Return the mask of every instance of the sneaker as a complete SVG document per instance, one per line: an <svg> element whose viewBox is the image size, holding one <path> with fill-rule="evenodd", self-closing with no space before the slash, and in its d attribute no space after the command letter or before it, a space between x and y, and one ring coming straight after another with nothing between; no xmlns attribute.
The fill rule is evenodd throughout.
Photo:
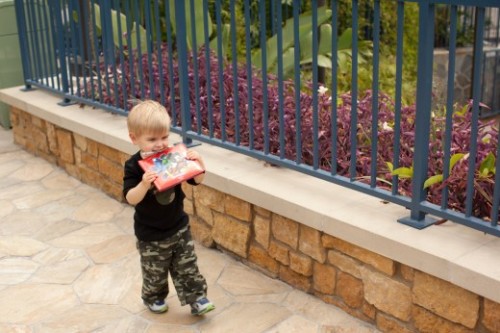
<svg viewBox="0 0 500 333"><path fill-rule="evenodd" d="M215 307L207 298L203 297L190 305L191 307L191 314L194 315L203 315L215 309Z"/></svg>
<svg viewBox="0 0 500 333"><path fill-rule="evenodd" d="M167 303L163 300L158 300L151 304L147 303L144 304L149 308L149 309L151 312L156 313L163 313L167 311L168 311L168 307Z"/></svg>

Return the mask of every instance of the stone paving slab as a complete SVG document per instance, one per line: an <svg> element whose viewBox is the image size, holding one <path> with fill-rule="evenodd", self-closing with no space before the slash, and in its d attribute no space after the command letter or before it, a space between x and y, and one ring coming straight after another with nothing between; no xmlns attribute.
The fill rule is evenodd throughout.
<svg viewBox="0 0 500 333"><path fill-rule="evenodd" d="M167 299L171 309L165 314L157 315L146 310L140 298L141 279L139 261L132 229L132 208L69 176L61 169L23 150L12 142L12 132L0 128L0 332L33 333L114 332L149 333L161 332L192 333L198 332L211 333L237 332L242 333L309 333L371 333L378 332L375 328L312 296L297 290L282 282L268 277L242 264L224 253L197 245L200 267L209 284L209 297L216 305L216 310L202 317L191 317L188 307L181 307L174 291Z"/></svg>

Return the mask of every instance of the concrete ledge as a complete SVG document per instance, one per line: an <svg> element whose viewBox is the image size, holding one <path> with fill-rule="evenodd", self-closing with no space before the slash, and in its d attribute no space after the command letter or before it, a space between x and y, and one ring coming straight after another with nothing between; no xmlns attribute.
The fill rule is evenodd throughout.
<svg viewBox="0 0 500 333"><path fill-rule="evenodd" d="M251 203L389 258L447 281L496 302L500 302L500 266L497 259L500 254L500 239L450 222L418 230L398 223L396 219L409 215L405 209L393 204L384 204L379 199L321 180L290 170L266 166L263 162L207 144L196 147L204 157L207 167L206 185L220 191L245 200ZM38 89L28 92L22 92L19 87L0 90L0 100L15 107L62 127L126 153L133 153L136 149L128 140L125 117L86 106L73 105L64 107L58 105L62 97ZM174 135L173 141L180 141L179 137Z"/></svg>

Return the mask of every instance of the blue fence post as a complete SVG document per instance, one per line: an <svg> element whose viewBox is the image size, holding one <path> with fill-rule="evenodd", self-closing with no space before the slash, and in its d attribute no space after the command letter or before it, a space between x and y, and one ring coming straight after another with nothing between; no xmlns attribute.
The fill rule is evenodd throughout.
<svg viewBox="0 0 500 333"><path fill-rule="evenodd" d="M24 5L22 0L15 0L15 9L18 32L20 51L22 65L23 71L23 76L25 87L23 90L31 90L32 88L31 84L27 82L31 78L31 74L28 56L29 57L27 41L26 18L24 9Z"/></svg>
<svg viewBox="0 0 500 333"><path fill-rule="evenodd" d="M428 171L429 141L431 113L433 62L434 30L435 5L429 0L423 0L419 2L419 35L418 54L416 106L415 125L415 142L413 164L412 191L412 195L410 207L411 215L407 217L397 220L401 223L409 225L418 229L422 229L436 222L436 220L427 216L421 209L421 204L426 201L426 191L423 186L426 179Z"/></svg>
<svg viewBox="0 0 500 333"><path fill-rule="evenodd" d="M180 98L180 115L182 122L182 139L183 143L189 146L192 142L191 138L187 138L187 133L191 128L191 122L189 101L188 80L188 63L187 65L188 58L186 36L187 36L186 21L186 16L185 1L175 1L176 33L176 38L178 58Z"/></svg>
<svg viewBox="0 0 500 333"><path fill-rule="evenodd" d="M52 11L51 14L55 21L55 26L57 31L56 40L56 49L57 55L59 62L59 69L61 76L61 83L62 87L61 91L66 95L62 102L58 103L58 104L63 106L71 104L71 100L67 97L69 94L69 84L67 60L66 59L67 48L65 44L65 38L64 33L63 20L62 16L64 14L60 5L59 1L53 1L50 7Z"/></svg>

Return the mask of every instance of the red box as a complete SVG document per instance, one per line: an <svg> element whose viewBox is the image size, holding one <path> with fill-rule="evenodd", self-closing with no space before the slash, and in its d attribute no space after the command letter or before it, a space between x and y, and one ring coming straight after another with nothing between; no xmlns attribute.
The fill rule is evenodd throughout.
<svg viewBox="0 0 500 333"><path fill-rule="evenodd" d="M193 160L186 159L187 149L184 144L179 144L162 151L154 154L138 161L144 171L153 170L159 175L154 182L155 187L160 191L163 191L176 185L184 181L192 178L204 172L204 170L198 162Z"/></svg>

